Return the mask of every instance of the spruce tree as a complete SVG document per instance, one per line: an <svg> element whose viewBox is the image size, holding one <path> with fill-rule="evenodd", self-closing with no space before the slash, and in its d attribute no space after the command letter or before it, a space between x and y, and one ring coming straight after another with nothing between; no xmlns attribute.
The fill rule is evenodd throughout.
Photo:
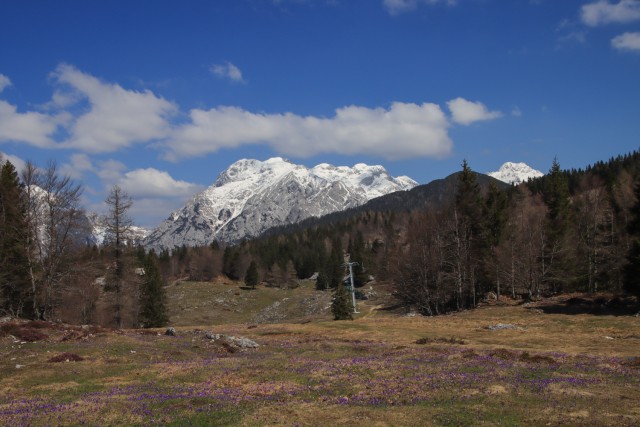
<svg viewBox="0 0 640 427"><path fill-rule="evenodd" d="M549 209L550 229L554 237L561 237L569 224L569 217L570 211L569 207L570 201L570 195L567 175L561 169L558 161L555 157L549 171L544 190L544 199Z"/></svg>
<svg viewBox="0 0 640 427"><path fill-rule="evenodd" d="M480 262L486 245L486 234L483 219L483 201L481 197L480 187L477 181L476 175L469 166L465 159L462 165L463 169L458 176L458 184L453 215L454 221L454 226L448 237L451 247L456 248L452 252L453 258L450 262L455 266L454 274L457 291L457 305L459 309L476 305L476 298L479 291Z"/></svg>
<svg viewBox="0 0 640 427"><path fill-rule="evenodd" d="M575 246L572 240L572 218L570 206L570 198L568 174L561 170L558 161L555 157L546 179L543 194L545 203L548 207L547 224L549 239L545 252L546 276L545 280L551 285L553 291L562 291L566 285L572 281L576 274L575 257L570 252Z"/></svg>
<svg viewBox="0 0 640 427"><path fill-rule="evenodd" d="M330 288L337 288L342 281L344 277L344 259L342 251L342 247L339 239L335 239L332 244L332 249L326 270L328 274L328 280Z"/></svg>
<svg viewBox="0 0 640 427"><path fill-rule="evenodd" d="M364 265L365 263L365 254L366 250L363 236L361 231L358 231L354 240L350 241L349 253L351 262L357 262L357 264L353 265L352 269L354 277L354 281L355 287L361 287L365 285L368 279L368 275L365 271Z"/></svg>
<svg viewBox="0 0 640 427"><path fill-rule="evenodd" d="M335 290L332 304L331 308L334 316L334 320L353 320L352 313L353 308L351 303L350 296L344 284L340 283Z"/></svg>
<svg viewBox="0 0 640 427"><path fill-rule="evenodd" d="M158 266L157 258L154 252L152 251L144 257L143 267L144 271L144 277L140 291L140 312L139 321L146 328L160 327L165 326L169 321L166 308L166 300L163 283Z"/></svg>
<svg viewBox="0 0 640 427"><path fill-rule="evenodd" d="M329 286L328 280L326 274L324 270L321 270L318 274L316 281L316 290L326 290Z"/></svg>
<svg viewBox="0 0 640 427"><path fill-rule="evenodd" d="M257 286L259 280L257 267L256 262L252 260L249 266L245 275L244 282L245 280L245 285L250 287L255 290L256 284Z"/></svg>
<svg viewBox="0 0 640 427"><path fill-rule="evenodd" d="M29 231L26 219L26 199L15 168L10 162L6 161L2 166L0 172L0 294L1 308L10 313L17 316L29 316L33 313L27 312L32 306L31 300L34 295L30 295L29 266L26 243Z"/></svg>

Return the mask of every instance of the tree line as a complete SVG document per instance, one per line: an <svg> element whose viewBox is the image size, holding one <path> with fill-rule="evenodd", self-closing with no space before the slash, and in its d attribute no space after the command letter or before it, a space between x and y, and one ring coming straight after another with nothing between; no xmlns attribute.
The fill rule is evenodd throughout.
<svg viewBox="0 0 640 427"><path fill-rule="evenodd" d="M360 209L269 232L261 237L231 245L213 241L209 246L168 248L157 254L136 247L128 237L132 223L127 213L132 201L119 187L113 187L106 201L110 212L104 217L105 243L100 247L88 245L78 236L86 236L88 223L80 205L81 187L60 173L53 163L42 171L28 164L20 178L9 161L3 161L0 179L0 311L22 317L122 326L159 326L167 322L163 285L172 280L209 281L223 274L252 288L259 285L295 288L301 279L314 277L317 289L344 294L341 286L347 273L344 264L348 260L359 262L353 272L356 288L364 286L372 276L393 285L394 292L403 304L429 316L472 307L490 294L529 299L560 292L629 292L638 295L640 288L640 154L636 152L579 170L563 171L556 159L545 176L508 188L475 173L466 161L456 176L454 196L449 203L422 206L410 209Z"/></svg>
<svg viewBox="0 0 640 427"><path fill-rule="evenodd" d="M490 294L529 299L562 292L596 292L601 291L638 293L640 276L632 268L640 269L640 214L638 205L640 168L640 155L635 152L580 170L563 171L555 159L546 176L504 189L496 183L480 186L478 176L465 161L457 177L455 196L451 202L443 206L414 209L410 211L357 211L347 218L308 220L304 226L297 225L270 232L260 238L230 246L221 246L215 242L208 248L182 249L177 252L184 262L175 262L175 258L165 254L165 263L173 261L174 268L187 268L189 278L203 273L202 264L210 266L208 279L219 273L240 281L250 269L252 282L261 281L274 286L294 286L296 279L308 278L317 272L316 288L336 290L346 274L343 264L347 258L360 262L355 274L357 287L364 285L370 275L393 284L397 296L406 304L427 315L434 315L474 307Z"/></svg>
<svg viewBox="0 0 640 427"><path fill-rule="evenodd" d="M106 200L108 212L101 220L105 230L104 243L101 247L87 245L86 239L91 233L91 225L81 204L82 187L68 176L61 174L55 163L51 162L41 170L28 161L20 177L12 162L0 158L0 313L31 319L54 320L85 324L93 323L116 327L161 326L168 321L165 308L163 284L156 255L135 248L130 237L132 222L128 215L133 201L119 186L112 187Z"/></svg>

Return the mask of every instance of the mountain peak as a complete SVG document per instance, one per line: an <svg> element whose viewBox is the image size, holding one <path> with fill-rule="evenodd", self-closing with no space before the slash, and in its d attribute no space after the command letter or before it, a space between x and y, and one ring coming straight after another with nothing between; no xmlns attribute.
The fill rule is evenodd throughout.
<svg viewBox="0 0 640 427"><path fill-rule="evenodd" d="M507 162L502 165L498 171L486 173L490 176L504 182L517 185L530 179L540 177L544 175L543 173L530 167L526 163L520 162Z"/></svg>
<svg viewBox="0 0 640 427"><path fill-rule="evenodd" d="M207 245L213 240L232 242L257 236L271 227L295 223L310 217L318 217L337 211L358 206L374 198L397 191L409 190L418 184L408 177L393 178L383 166L358 163L352 167L331 165L324 162L312 168L292 163L278 156L264 161L249 159L238 160L221 173L212 186L195 196L181 209L174 212L147 237L145 244L148 248L161 249L184 245L191 246Z"/></svg>

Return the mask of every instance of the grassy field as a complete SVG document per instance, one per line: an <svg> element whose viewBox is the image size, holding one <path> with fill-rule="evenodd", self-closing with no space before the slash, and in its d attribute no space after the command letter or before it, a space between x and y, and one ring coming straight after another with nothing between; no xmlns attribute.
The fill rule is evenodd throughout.
<svg viewBox="0 0 640 427"><path fill-rule="evenodd" d="M10 321L0 325L0 425L225 425L348 426L499 425L585 425L640 426L640 318L632 316L550 314L544 305L497 305L435 318L408 316L380 310L380 299L363 302L357 320L333 322L326 310L326 294L319 295L307 284L297 291L270 289L244 290L233 284L182 283L169 290L176 336L164 336L164 329L154 331L132 330L116 331L97 328ZM212 333L247 338L259 344L257 348L239 348L230 338L210 339ZM563 301L546 302L559 307Z"/></svg>

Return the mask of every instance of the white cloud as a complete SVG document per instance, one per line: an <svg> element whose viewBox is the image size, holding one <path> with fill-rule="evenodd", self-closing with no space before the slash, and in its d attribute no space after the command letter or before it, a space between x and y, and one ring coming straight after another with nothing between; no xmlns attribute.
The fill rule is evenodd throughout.
<svg viewBox="0 0 640 427"><path fill-rule="evenodd" d="M383 5L388 11L391 15L395 15L413 10L414 10L421 4L434 5L440 3L445 3L451 6L456 4L458 0L383 0Z"/></svg>
<svg viewBox="0 0 640 427"><path fill-rule="evenodd" d="M119 161L112 159L109 160L100 162L99 161L96 174L97 174L105 184L106 187L110 187L115 184L119 183L120 180L127 168L125 164Z"/></svg>
<svg viewBox="0 0 640 427"><path fill-rule="evenodd" d="M19 113L16 107L5 101L0 100L0 142L20 142L25 143L42 148L51 148L55 145L51 137L60 123L60 116L53 116L36 112L31 112Z"/></svg>
<svg viewBox="0 0 640 427"><path fill-rule="evenodd" d="M62 165L61 170L64 174L69 176L74 179L82 179L84 172L95 172L95 168L92 162L89 157L85 154L73 154L70 158L70 162L66 164Z"/></svg>
<svg viewBox="0 0 640 427"><path fill-rule="evenodd" d="M469 125L475 122L495 119L501 117L502 113L498 111L489 111L485 105L480 102L472 102L460 97L457 98L446 103L452 114L452 118L453 122L464 125Z"/></svg>
<svg viewBox="0 0 640 427"><path fill-rule="evenodd" d="M224 79L228 79L234 82L239 83L245 83L241 70L235 65L229 62L222 64L216 64L211 67L211 72L218 77Z"/></svg>
<svg viewBox="0 0 640 427"><path fill-rule="evenodd" d="M2 74L0 74L0 92L2 92L6 87L11 86L12 83L8 77Z"/></svg>
<svg viewBox="0 0 640 427"><path fill-rule="evenodd" d="M582 22L591 27L614 23L627 23L640 20L640 0L621 0L617 3L611 3L607 0L599 0L599 1L581 6L581 16Z"/></svg>
<svg viewBox="0 0 640 427"><path fill-rule="evenodd" d="M182 198L191 196L197 192L203 190L202 186L184 181L173 179L169 173L152 168L138 169L132 171L126 172L120 180L119 185L128 192L130 196L141 198L173 198L177 197Z"/></svg>
<svg viewBox="0 0 640 427"><path fill-rule="evenodd" d="M177 128L174 134L165 146L167 158L173 160L214 152L222 148L232 148L250 144L267 144L279 153L291 156L306 157L322 153L333 153L349 155L365 153L390 159L399 159L417 156L442 158L451 152L452 144L447 132L449 125L447 118L438 105L427 103L421 105L396 102L389 109L349 106L337 109L334 118L295 115L291 113L279 114L254 113L235 107L219 107L205 111L196 109L190 112L191 122Z"/></svg>
<svg viewBox="0 0 640 427"><path fill-rule="evenodd" d="M623 34L616 37L611 40L612 47L618 50L640 52L640 32L627 32Z"/></svg>
<svg viewBox="0 0 640 427"><path fill-rule="evenodd" d="M70 126L70 138L61 145L92 153L113 152L135 144L165 137L171 128L167 119L178 111L174 104L147 91L141 92L126 90L116 84L104 83L89 74L84 73L69 65L61 64L53 74L57 83L68 85L71 90L70 95L59 92L54 99L61 107L70 105L74 99L86 99L89 104L89 111L76 118Z"/></svg>
<svg viewBox="0 0 640 427"><path fill-rule="evenodd" d="M137 169L129 171L124 163L113 159L98 163L96 168L84 154L73 158L72 162L87 169L92 168L101 180L105 190L117 184L132 198L133 204L130 213L143 222L137 225L148 226L156 226L170 212L184 205L186 201L196 193L205 189L201 185L175 179L167 172L151 168ZM92 208L97 211L103 211L105 207L102 202Z"/></svg>

